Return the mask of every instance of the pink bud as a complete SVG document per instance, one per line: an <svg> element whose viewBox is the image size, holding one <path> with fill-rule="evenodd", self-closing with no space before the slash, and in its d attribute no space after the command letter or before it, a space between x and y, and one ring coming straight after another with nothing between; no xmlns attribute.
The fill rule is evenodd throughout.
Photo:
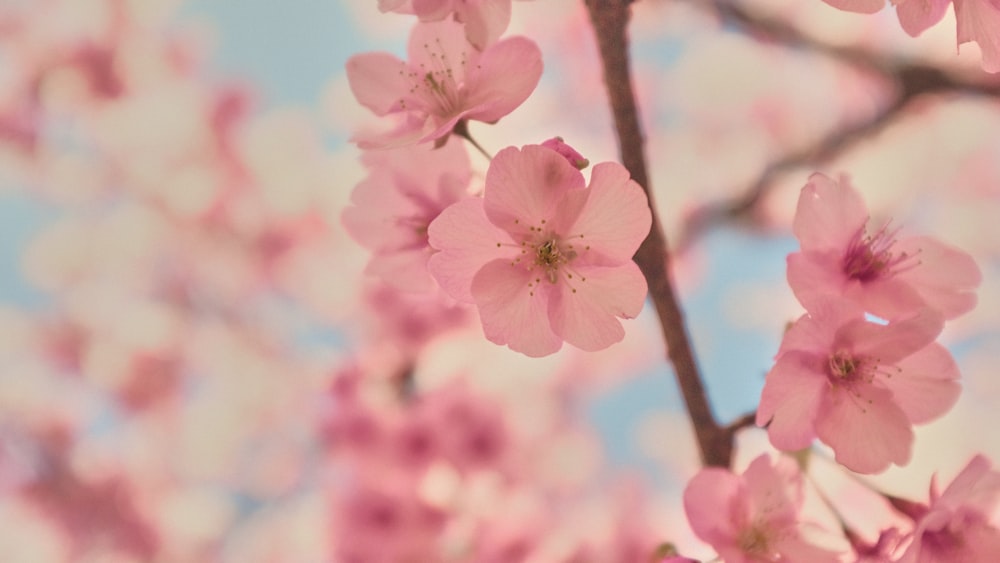
<svg viewBox="0 0 1000 563"><path fill-rule="evenodd" d="M580 170L585 169L589 164L589 160L585 158L571 146L565 143L562 137L556 136L541 143L541 145L555 151L565 158L575 167Z"/></svg>

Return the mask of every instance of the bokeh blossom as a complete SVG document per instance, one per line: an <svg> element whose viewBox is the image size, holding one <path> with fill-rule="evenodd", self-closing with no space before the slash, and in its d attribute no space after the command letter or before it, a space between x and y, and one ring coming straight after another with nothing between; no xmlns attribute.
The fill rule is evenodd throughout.
<svg viewBox="0 0 1000 563"><path fill-rule="evenodd" d="M424 145L405 147L389 151L369 151L361 158L369 172L369 176L356 186L351 196L352 204L343 211L342 219L349 235L374 252L365 271L398 289L425 292L435 288L435 283L426 270L426 261L432 252L427 239L427 228L440 212L463 197L471 178L471 170L467 153L460 142L452 141L437 149Z"/></svg>
<svg viewBox="0 0 1000 563"><path fill-rule="evenodd" d="M964 563L990 563L996 561L1000 548L1000 530L996 526L997 509L1000 504L1000 473L992 468L989 459L977 454L944 491L939 493L934 482L931 488L930 503L924 515L917 521L911 544L897 562L902 563L947 563L960 561Z"/></svg>

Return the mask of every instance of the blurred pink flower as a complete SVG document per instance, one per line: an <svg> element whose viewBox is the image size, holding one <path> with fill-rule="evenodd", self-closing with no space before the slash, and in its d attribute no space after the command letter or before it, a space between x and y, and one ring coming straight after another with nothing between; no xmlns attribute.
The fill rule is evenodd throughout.
<svg viewBox="0 0 1000 563"><path fill-rule="evenodd" d="M439 21L451 16L458 22L464 23L466 37L477 49L482 49L496 41L508 27L511 15L511 0L379 0L379 9L384 12L390 11L417 15L422 22Z"/></svg>
<svg viewBox="0 0 1000 563"><path fill-rule="evenodd" d="M460 120L473 120L494 123L524 102L536 87L542 72L541 54L534 42L524 37L511 37L478 51L466 40L460 25L450 21L417 23L410 37L408 49L409 61L405 62L386 52L365 53L351 57L346 65L350 87L358 101L379 116L399 113L403 122L390 132L357 135L354 139L362 149L383 148L440 140L450 134Z"/></svg>
<svg viewBox="0 0 1000 563"><path fill-rule="evenodd" d="M621 165L609 162L595 165L588 190L583 175L560 154L543 146L529 145L519 149L510 147L497 154L487 172L485 198L468 198L448 208L429 226L430 244L440 252L431 257L427 265L444 290L458 300L477 304L487 339L530 356L543 356L559 350L564 340L586 351L601 350L622 339L625 333L618 318L632 318L640 313L648 286L632 256L650 229L651 217L646 196Z"/></svg>
<svg viewBox="0 0 1000 563"><path fill-rule="evenodd" d="M973 41L979 45L982 56L982 68L988 72L995 73L1000 72L1000 10L1000 3L995 0L892 0L901 26L910 37L915 37L941 20L947 11L948 3L954 3L957 25L957 46ZM852 12L871 14L878 12L886 5L885 0L823 0L828 4L839 9Z"/></svg>
<svg viewBox="0 0 1000 563"><path fill-rule="evenodd" d="M342 220L347 232L360 244L374 252L365 272L377 276L397 290L425 292L435 289L436 284L427 271L426 263L432 251L428 243L427 228L440 212L464 196L471 177L471 169L467 153L461 143L452 141L435 150L426 145L406 147L389 151L372 151L364 153L361 159L369 171L369 176L356 186L351 195L351 204L343 211Z"/></svg>
<svg viewBox="0 0 1000 563"><path fill-rule="evenodd" d="M912 424L927 422L943 414L953 406L959 394L958 369L949 352L934 341L944 326L941 315L927 308L916 315L884 325L867 321L863 311L848 301L829 299L815 302L813 309L797 321L785 335L774 366L767 375L756 419L758 425L767 425L771 443L781 450L798 450L808 447L817 436L834 450L837 461L855 472L872 473L884 470L892 463L903 465L909 460L913 438Z"/></svg>
<svg viewBox="0 0 1000 563"><path fill-rule="evenodd" d="M872 233L867 232L868 212L860 196L844 178L839 182L817 173L812 175L800 195L792 230L801 243L801 251L788 256L788 282L800 302L809 310L828 295L840 295L858 303L865 311L886 319L909 315L926 306L939 310L948 319L952 319L972 309L978 300L974 291L981 281L980 269L968 254L928 237L896 238L897 229L884 225Z"/></svg>
<svg viewBox="0 0 1000 563"><path fill-rule="evenodd" d="M1000 530L992 523L1000 500L1000 472L992 470L990 461L982 455L977 455L940 495L932 482L930 506L917 523L912 542L898 563L992 563L1000 559Z"/></svg>
<svg viewBox="0 0 1000 563"><path fill-rule="evenodd" d="M957 23L957 39L959 45L972 41L978 43L982 56L982 68L988 72L995 73L1000 72L1000 3L996 0L953 0L954 4ZM917 0L908 0L912 2Z"/></svg>
<svg viewBox="0 0 1000 563"><path fill-rule="evenodd" d="M729 563L759 563L779 561L820 563L841 561L837 554L808 543L802 534L802 523L799 516L804 500L802 479L797 467L790 458L782 457L773 465L766 453L753 460L742 475L738 476L725 469L712 467L703 469L691 479L684 492L683 501L688 520L696 536L713 546L720 559Z"/></svg>

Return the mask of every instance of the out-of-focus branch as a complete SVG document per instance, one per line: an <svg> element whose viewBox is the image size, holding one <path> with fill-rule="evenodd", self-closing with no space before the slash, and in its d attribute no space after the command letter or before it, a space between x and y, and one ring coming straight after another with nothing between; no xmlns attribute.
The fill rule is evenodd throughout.
<svg viewBox="0 0 1000 563"><path fill-rule="evenodd" d="M617 134L622 162L636 182L640 184L650 199L653 221L651 231L638 250L635 259L647 280L649 291L663 330L668 356L671 362L695 432L703 465L728 467L732 456L733 432L720 426L713 416L695 359L681 310L669 276L670 258L661 223L655 212L644 153L644 140L640 127L630 71L627 31L630 0L585 0L594 28L601 57L605 81Z"/></svg>
<svg viewBox="0 0 1000 563"><path fill-rule="evenodd" d="M713 227L750 214L774 185L776 178L785 172L803 166L828 162L852 147L858 142L871 137L901 117L916 100L927 96L948 94L1000 98L1000 85L997 81L950 73L934 66L902 61L866 49L828 45L807 35L784 20L758 15L735 3L724 0L705 2L698 0L695 4L712 11L724 22L739 29L748 35L767 42L810 51L842 62L892 85L891 96L887 104L867 120L835 129L808 146L794 150L767 165L759 177L741 195L705 205L690 215L682 228L677 248L682 250Z"/></svg>

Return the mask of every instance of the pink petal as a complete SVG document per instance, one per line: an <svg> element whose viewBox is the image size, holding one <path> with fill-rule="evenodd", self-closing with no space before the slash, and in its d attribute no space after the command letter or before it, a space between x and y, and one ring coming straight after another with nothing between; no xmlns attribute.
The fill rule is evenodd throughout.
<svg viewBox="0 0 1000 563"><path fill-rule="evenodd" d="M399 117L395 128L384 131L367 131L358 133L351 137L351 141L356 143L359 148L365 150L377 150L399 148L416 143L427 134L432 126L425 114L414 112L408 112L404 114L395 114Z"/></svg>
<svg viewBox="0 0 1000 563"><path fill-rule="evenodd" d="M414 292L425 292L433 290L437 285L427 268L427 261L431 253L430 249L425 247L388 254L374 254L365 269L365 273L377 276L391 286L401 291Z"/></svg>
<svg viewBox="0 0 1000 563"><path fill-rule="evenodd" d="M986 71L992 73L1000 72L1000 13L1000 7L986 0L953 0L954 4L957 23L957 40L959 45L972 41L978 42L982 55L982 68Z"/></svg>
<svg viewBox="0 0 1000 563"><path fill-rule="evenodd" d="M557 283L549 304L548 315L553 331L568 342L584 350L591 351L601 350L623 339L625 332L618 318L634 318L642 310L647 290L646 281L635 262L630 261L620 267L594 268L578 269L579 274L568 280ZM544 278L541 284L549 284Z"/></svg>
<svg viewBox="0 0 1000 563"><path fill-rule="evenodd" d="M916 37L942 19L951 0L903 0L896 5L897 16L904 31L912 37Z"/></svg>
<svg viewBox="0 0 1000 563"><path fill-rule="evenodd" d="M511 15L511 0L469 0L463 18L468 40L479 49L483 49L492 44L499 38L508 27Z"/></svg>
<svg viewBox="0 0 1000 563"><path fill-rule="evenodd" d="M779 534L774 540L774 550L783 556L782 560L792 562L827 563L837 563L843 561L839 553L821 548L806 542L799 534Z"/></svg>
<svg viewBox="0 0 1000 563"><path fill-rule="evenodd" d="M821 367L820 362L815 355L792 351L780 357L767 376L757 412L756 423L760 426L768 425L768 435L773 446L780 450L794 451L809 447L816 435L813 422L820 408L821 399L828 386L827 379L817 370Z"/></svg>
<svg viewBox="0 0 1000 563"><path fill-rule="evenodd" d="M881 10L885 4L885 0L823 0L829 5L838 9L851 12L869 14L873 14Z"/></svg>
<svg viewBox="0 0 1000 563"><path fill-rule="evenodd" d="M925 307L917 314L905 319L892 322L886 325L869 322L862 319L849 323L839 330L836 338L837 346L846 348L856 354L876 358L885 364L893 364L915 353L932 343L943 329L944 320L940 313Z"/></svg>
<svg viewBox="0 0 1000 563"><path fill-rule="evenodd" d="M869 217L866 206L860 196L844 177L838 182L822 174L814 173L801 191L793 224L793 232L799 240L803 251L822 250L834 250L838 253L843 253L852 237L867 223Z"/></svg>
<svg viewBox="0 0 1000 563"><path fill-rule="evenodd" d="M958 381L960 374L957 365L949 352L937 343L931 344L897 364L902 373L883 379L884 384L893 392L893 400L906 414L911 422L917 424L928 422L946 413L956 402L961 390Z"/></svg>
<svg viewBox="0 0 1000 563"><path fill-rule="evenodd" d="M413 8L414 13L419 17L421 21L435 21L443 19L454 11L453 0L412 0Z"/></svg>
<svg viewBox="0 0 1000 563"><path fill-rule="evenodd" d="M722 546L735 544L742 525L742 514L733 515L743 511L738 508L741 504L745 505L745 493L740 478L726 470L718 468L706 468L698 472L688 483L683 494L685 512L692 530L697 537L710 544L717 550Z"/></svg>
<svg viewBox="0 0 1000 563"><path fill-rule="evenodd" d="M821 440L834 450L836 461L855 472L870 474L880 472L888 468L890 464L903 465L909 461L913 439L913 432L909 421L901 409L893 403L890 391L867 386L855 386L853 390L839 389L826 393L816 423L816 431Z"/></svg>
<svg viewBox="0 0 1000 563"><path fill-rule="evenodd" d="M502 259L489 262L477 273L472 282L471 292L479 309L485 336L489 341L502 345L506 344L513 350L532 357L540 357L559 351L563 340L550 329L547 312L551 284L544 282L539 285L534 284L535 274L526 268L513 264L508 260Z"/></svg>
<svg viewBox="0 0 1000 563"><path fill-rule="evenodd" d="M586 200L579 214L571 225L564 227L557 224L556 230L575 240L580 237L579 244L589 247L589 251L581 255L580 259L591 261L590 254L597 254L603 259L593 263L617 263L630 260L648 233L651 225L651 215L646 195L638 184L631 180L628 171L618 163L607 162L596 165L592 172L590 187L583 194L573 193L568 197L586 195Z"/></svg>
<svg viewBox="0 0 1000 563"><path fill-rule="evenodd" d="M484 207L486 214L495 225L510 232L528 234L530 228L543 228L544 223L566 214L566 209L560 207L564 195L571 190L583 189L585 185L583 175L556 152L537 145L528 145L520 149L509 147L499 152L492 161L486 175L486 189L484 199Z"/></svg>
<svg viewBox="0 0 1000 563"><path fill-rule="evenodd" d="M470 197L447 208L429 225L428 232L430 246L440 251L428 260L427 267L433 276L447 293L457 300L470 303L475 302L471 290L472 282L477 273L485 264L502 256L516 254L517 250L511 250L512 241L507 233L493 226L484 214L482 199Z"/></svg>
<svg viewBox="0 0 1000 563"><path fill-rule="evenodd" d="M751 511L760 518L766 519L772 529L795 524L797 514L804 500L801 475L795 462L783 455L772 465L769 454L762 454L753 460L743 474L747 492L750 498Z"/></svg>
<svg viewBox="0 0 1000 563"><path fill-rule="evenodd" d="M909 316L925 307L925 302L913 285L897 276L888 278L882 278L869 282L864 283L854 280L849 281L844 287L843 296L856 302L863 307L865 311L887 320Z"/></svg>
<svg viewBox="0 0 1000 563"><path fill-rule="evenodd" d="M814 353L819 356L827 356L834 347L836 331L843 325L856 319L864 318L864 312L854 303L837 297L828 295L816 298L809 308L809 313L799 318L784 334L778 355L794 350Z"/></svg>
<svg viewBox="0 0 1000 563"><path fill-rule="evenodd" d="M947 319L952 319L971 310L978 301L974 290L981 284L982 274L974 259L967 253L928 237L913 237L899 241L895 246L898 250L917 257L920 262L917 266L898 274L898 278L912 285L928 305L941 311Z"/></svg>
<svg viewBox="0 0 1000 563"><path fill-rule="evenodd" d="M467 149L461 139L454 139L437 148L425 145L418 145L395 150L375 151L368 151L362 154L361 159L366 167L374 172L381 170L390 169L395 183L406 191L406 186L422 186L431 184L443 177L454 177L447 184L438 182L437 197L457 200L457 196L464 190L472 176L471 165ZM434 189L422 190L434 194Z"/></svg>
<svg viewBox="0 0 1000 563"><path fill-rule="evenodd" d="M353 56L346 61L346 71L352 93L359 102L377 115L381 116L400 109L399 102L409 89L412 82L405 76L408 68L405 63L389 53L376 52L374 53L364 53Z"/></svg>
<svg viewBox="0 0 1000 563"><path fill-rule="evenodd" d="M937 507L953 509L964 505L972 508L983 515L990 515L995 511L997 502L1000 498L1000 473L992 470L992 464L988 458L979 453L966 466L952 481L934 504Z"/></svg>
<svg viewBox="0 0 1000 563"><path fill-rule="evenodd" d="M537 86L543 69L540 50L534 42L524 37L512 37L493 44L484 51L475 66L470 66L466 82L467 96L466 107L473 108L468 114L468 118L491 123L510 113L524 102Z"/></svg>
<svg viewBox="0 0 1000 563"><path fill-rule="evenodd" d="M798 252L789 254L786 259L787 265L786 274L788 283L798 301L808 310L813 309L817 301L832 295L838 296L844 293L846 279L840 267L840 254L832 251L824 252Z"/></svg>

